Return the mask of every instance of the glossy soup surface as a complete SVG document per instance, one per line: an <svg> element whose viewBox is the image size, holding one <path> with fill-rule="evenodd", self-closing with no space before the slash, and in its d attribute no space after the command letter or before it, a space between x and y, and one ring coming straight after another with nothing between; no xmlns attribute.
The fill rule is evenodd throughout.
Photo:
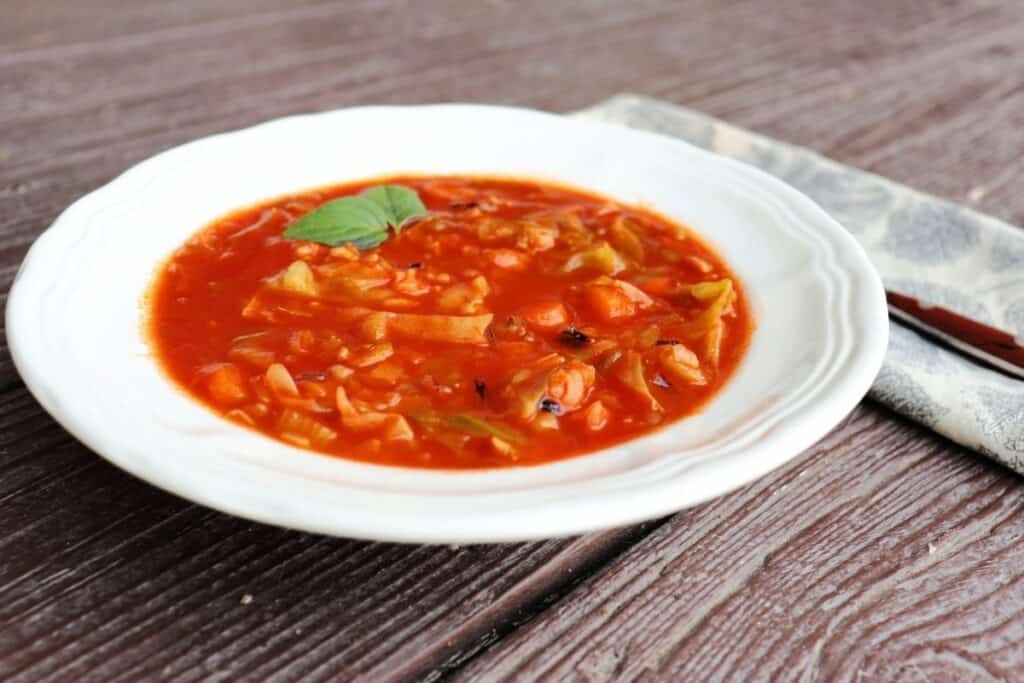
<svg viewBox="0 0 1024 683"><path fill-rule="evenodd" d="M489 468L543 463L589 452L647 433L698 410L719 390L744 354L752 327L742 288L721 259L681 226L651 212L577 190L537 182L477 177L402 177L312 190L237 211L207 226L176 251L158 273L150 297L150 340L166 373L190 395L226 418L292 445L342 457L381 464L429 468ZM378 246L361 252L350 245L334 247L284 238L281 233L298 218L327 200L356 193L385 181L415 189L430 212Z"/></svg>

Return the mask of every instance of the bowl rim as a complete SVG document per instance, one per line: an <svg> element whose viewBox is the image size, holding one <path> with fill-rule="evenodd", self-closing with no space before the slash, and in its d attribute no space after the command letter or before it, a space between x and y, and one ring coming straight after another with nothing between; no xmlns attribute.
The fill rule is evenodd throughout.
<svg viewBox="0 0 1024 683"><path fill-rule="evenodd" d="M148 158L70 205L30 248L11 286L6 312L9 346L14 363L33 395L74 436L115 465L159 487L196 502L253 520L321 533L378 540L438 543L512 541L561 536L651 519L705 501L763 475L804 451L829 431L861 400L881 366L887 342L888 320L881 280L858 242L814 202L787 184L753 167L660 134L627 128L616 124L570 118L529 109L490 105L454 104L355 107L279 118L246 128L197 139ZM38 362L31 342L41 333L30 311L34 292L27 287L25 274L41 268L40 255L62 249L54 243L56 235L80 229L77 213L91 203L115 200L137 176L160 171L161 166L206 145L338 116L372 116L399 111L404 115L503 116L530 118L542 125L550 122L588 129L598 135L628 135L685 150L688 156L773 196L800 220L827 237L843 257L857 285L850 294L862 309L861 334L844 364L834 372L828 391L806 413L795 415L739 453L732 453L728 464L744 469L741 476L721 471L723 463L712 454L678 465L670 477L655 471L628 486L607 485L607 479L619 476L616 472L597 474L591 491L582 497L560 497L561 490L525 485L519 498L502 510L490 510L461 522L449 511L427 514L416 507L429 501L421 493L396 492L409 499L391 510L377 510L370 516L348 508L349 516L337 516L338 506L329 503L339 492L360 493L329 479L317 479L289 467L275 468L274 475L281 487L297 487L310 494L308 500L283 508L266 492L229 488L235 481L206 487L168 465L135 458L110 438L107 428L64 405L55 378ZM480 477L478 473L459 470L434 472L423 477L458 477L463 483ZM462 506L484 501L478 496L460 495ZM547 465L500 471L513 473L560 465L561 461ZM252 461L237 465L261 470L267 463ZM450 490L430 493L435 498L455 495Z"/></svg>

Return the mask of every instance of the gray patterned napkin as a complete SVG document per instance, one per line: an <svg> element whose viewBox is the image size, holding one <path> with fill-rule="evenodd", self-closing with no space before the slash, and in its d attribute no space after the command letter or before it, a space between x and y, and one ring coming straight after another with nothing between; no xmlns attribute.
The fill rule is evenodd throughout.
<svg viewBox="0 0 1024 683"><path fill-rule="evenodd" d="M1024 231L959 205L924 194L878 176L836 163L808 150L758 135L692 110L633 95L621 95L576 114L670 135L717 153L746 162L784 180L815 200L860 241L889 288L1019 335L1024 334ZM885 362L868 395L891 408L953 440L1024 473L1024 382L988 369L931 342L910 329L894 322Z"/></svg>

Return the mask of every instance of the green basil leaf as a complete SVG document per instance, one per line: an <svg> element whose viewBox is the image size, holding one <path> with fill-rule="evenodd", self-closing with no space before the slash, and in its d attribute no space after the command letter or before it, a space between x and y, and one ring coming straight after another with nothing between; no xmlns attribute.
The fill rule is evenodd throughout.
<svg viewBox="0 0 1024 683"><path fill-rule="evenodd" d="M361 196L330 200L296 220L284 231L283 236L292 239L298 239L336 246L349 242L361 250L379 245L386 239L389 216L376 202Z"/></svg>
<svg viewBox="0 0 1024 683"><path fill-rule="evenodd" d="M367 189L358 196L371 200L381 208L387 216L388 224L394 229L396 234L400 232L404 223L411 218L425 215L428 213L426 208L415 191L410 188L399 185L379 185Z"/></svg>

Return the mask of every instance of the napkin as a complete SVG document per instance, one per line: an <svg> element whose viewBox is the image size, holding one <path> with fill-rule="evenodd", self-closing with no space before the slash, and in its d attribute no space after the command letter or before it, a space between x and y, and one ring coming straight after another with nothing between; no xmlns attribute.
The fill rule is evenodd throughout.
<svg viewBox="0 0 1024 683"><path fill-rule="evenodd" d="M943 307L1020 336L1024 333L1024 231L961 205L924 194L879 176L834 162L812 151L759 135L693 110L635 95L619 95L575 115L657 132L753 165L789 183L817 202L861 243L889 289ZM1024 382L989 369L942 347L894 320L884 364L868 395L912 420L1024 474Z"/></svg>

